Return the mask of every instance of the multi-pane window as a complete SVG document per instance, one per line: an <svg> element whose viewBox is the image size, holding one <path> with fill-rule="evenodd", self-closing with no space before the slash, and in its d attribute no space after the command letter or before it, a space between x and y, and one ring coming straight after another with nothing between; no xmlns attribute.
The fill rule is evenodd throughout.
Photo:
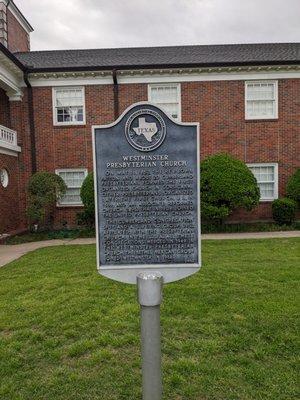
<svg viewBox="0 0 300 400"><path fill-rule="evenodd" d="M56 173L63 179L66 184L67 188L66 192L63 196L59 201L59 205L81 205L82 203L80 195L80 190L83 182L87 174L87 169L65 169L63 170L56 170Z"/></svg>
<svg viewBox="0 0 300 400"><path fill-rule="evenodd" d="M260 191L260 200L263 201L273 200L278 198L278 164L248 164L249 168L255 177L257 181Z"/></svg>
<svg viewBox="0 0 300 400"><path fill-rule="evenodd" d="M250 81L246 82L245 91L245 115L246 119L274 119L278 117L278 106L277 81Z"/></svg>
<svg viewBox="0 0 300 400"><path fill-rule="evenodd" d="M53 88L54 124L56 125L84 124L85 120L84 89L81 87L65 87L63 88Z"/></svg>
<svg viewBox="0 0 300 400"><path fill-rule="evenodd" d="M166 111L166 113L176 119L180 120L181 116L180 103L180 84L150 84L148 87L148 100L153 103L154 103Z"/></svg>

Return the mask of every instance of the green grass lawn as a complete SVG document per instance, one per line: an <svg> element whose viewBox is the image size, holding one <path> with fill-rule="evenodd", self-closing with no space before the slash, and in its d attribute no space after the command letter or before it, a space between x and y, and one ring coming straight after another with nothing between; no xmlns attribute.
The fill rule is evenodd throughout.
<svg viewBox="0 0 300 400"><path fill-rule="evenodd" d="M203 242L203 269L190 278L165 286L162 310L162 338L164 385L164 400L262 400L299 399L297 388L297 359L299 344L297 337L299 302L300 239L289 239L210 241ZM120 284L101 277L96 273L95 246L62 246L38 250L0 269L0 399L7 400L118 400L141 399L141 383L139 337L139 310L134 286Z"/></svg>

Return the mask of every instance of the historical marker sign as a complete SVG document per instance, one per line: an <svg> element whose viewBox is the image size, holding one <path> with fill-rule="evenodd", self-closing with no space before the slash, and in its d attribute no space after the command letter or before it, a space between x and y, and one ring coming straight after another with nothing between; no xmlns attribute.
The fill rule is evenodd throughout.
<svg viewBox="0 0 300 400"><path fill-rule="evenodd" d="M150 103L137 103L132 106L113 124L93 127L94 167L96 208L97 246L97 259L99 272L103 275L122 282L135 283L138 273L144 271L161 271L165 283L177 280L194 273L200 268L200 213L199 139L198 124L190 123L178 123L168 117L161 109Z"/></svg>

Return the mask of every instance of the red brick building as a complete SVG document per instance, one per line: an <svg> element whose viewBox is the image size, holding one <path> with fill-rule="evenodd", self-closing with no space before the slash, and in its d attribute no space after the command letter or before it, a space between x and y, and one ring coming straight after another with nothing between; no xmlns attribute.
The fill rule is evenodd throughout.
<svg viewBox="0 0 300 400"><path fill-rule="evenodd" d="M148 48L48 51L30 51L29 36L32 28L13 1L0 0L0 169L1 173L0 196L0 234L26 229L26 186L32 173L44 170L59 173L68 185L67 194L56 209L55 222L57 226L63 224L74 225L81 206L79 192L81 183L88 171L92 170L91 126L110 123L131 104L139 101L148 100L161 106L177 120L200 122L201 158L219 152L227 152L247 163L257 178L261 192L261 202L253 212L236 212L231 219L242 221L267 220L271 219L271 200L284 195L287 180L300 164L300 43L162 47Z"/></svg>

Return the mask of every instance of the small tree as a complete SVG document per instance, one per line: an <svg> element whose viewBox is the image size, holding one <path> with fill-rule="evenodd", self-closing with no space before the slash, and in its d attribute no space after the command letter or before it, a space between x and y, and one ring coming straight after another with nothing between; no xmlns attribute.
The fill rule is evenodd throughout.
<svg viewBox="0 0 300 400"><path fill-rule="evenodd" d="M89 173L86 177L82 185L80 193L81 199L83 203L84 207L84 210L82 214L81 212L80 219L81 221L89 225L94 226L95 222L95 211L94 188L94 182L93 173Z"/></svg>
<svg viewBox="0 0 300 400"><path fill-rule="evenodd" d="M296 170L296 171L290 178L287 184L286 190L287 196L287 197L296 201L299 209L300 207L300 168Z"/></svg>
<svg viewBox="0 0 300 400"><path fill-rule="evenodd" d="M209 222L220 222L230 215L235 208L243 208L247 210L251 210L258 205L260 195L256 179L247 166L241 161L227 154L217 154L207 158L201 162L201 212L203 219Z"/></svg>
<svg viewBox="0 0 300 400"><path fill-rule="evenodd" d="M31 224L38 224L44 227L48 225L52 226L53 218L53 213L56 202L61 198L66 191L66 186L62 178L54 173L46 172L38 172L31 176L29 181L28 188L29 202L27 210L27 215Z"/></svg>

